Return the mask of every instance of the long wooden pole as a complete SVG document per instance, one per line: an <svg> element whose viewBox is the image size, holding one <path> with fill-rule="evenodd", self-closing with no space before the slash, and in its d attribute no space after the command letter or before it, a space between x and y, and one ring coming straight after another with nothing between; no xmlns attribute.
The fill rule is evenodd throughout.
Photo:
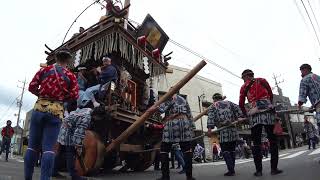
<svg viewBox="0 0 320 180"><path fill-rule="evenodd" d="M229 125L221 127L213 131L212 132L212 133L216 133L228 128L236 125L240 123L242 123L249 120L248 118L239 118L238 120L233 122Z"/></svg>
<svg viewBox="0 0 320 180"><path fill-rule="evenodd" d="M302 110L297 109L287 110L281 110L275 112L277 113L303 113L308 112L315 111L315 108L309 108L311 109L304 110L300 109Z"/></svg>
<svg viewBox="0 0 320 180"><path fill-rule="evenodd" d="M278 114L281 113L301 113L313 111L316 109L313 108L311 108L307 110L291 109L293 110L281 110L275 112L278 113ZM202 116L207 115L208 111L208 108L206 109L195 117L193 119L194 123L195 122L201 118Z"/></svg>
<svg viewBox="0 0 320 180"><path fill-rule="evenodd" d="M207 64L206 62L202 60L199 64L198 64L182 79L174 86L163 96L152 106L141 116L129 127L118 137L114 140L113 140L111 144L107 146L106 151L109 152L117 147L123 142L141 126L143 125L145 121L151 117L157 110L157 109L160 105L161 104L166 101L170 98L176 93L190 80Z"/></svg>
<svg viewBox="0 0 320 180"><path fill-rule="evenodd" d="M206 109L195 117L193 119L194 123L195 122L201 118L202 116L207 115L208 111L209 108Z"/></svg>
<svg viewBox="0 0 320 180"><path fill-rule="evenodd" d="M209 107L207 108L202 112L195 117L193 119L194 123L195 122L201 118L203 116L208 114ZM228 97L224 96L223 95L222 100L224 100Z"/></svg>

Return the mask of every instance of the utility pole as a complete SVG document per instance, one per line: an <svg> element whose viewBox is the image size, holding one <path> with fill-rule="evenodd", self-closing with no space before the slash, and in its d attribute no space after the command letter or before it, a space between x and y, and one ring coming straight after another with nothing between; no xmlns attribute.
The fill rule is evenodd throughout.
<svg viewBox="0 0 320 180"><path fill-rule="evenodd" d="M20 116L23 103L23 99L25 91L26 81L26 79L23 80L25 81L18 81L24 85L21 87L17 86L22 89L22 91L21 95L20 100L17 101L17 105L19 109L18 111L17 118L17 130L19 129L20 125L19 126L20 120ZM23 129L25 127L21 127L22 131L21 132L20 144L19 149L19 154L21 154L22 146ZM15 139L16 143L15 141L16 145L18 143L17 139L18 141L17 134Z"/></svg>
<svg viewBox="0 0 320 180"><path fill-rule="evenodd" d="M295 139L293 131L292 126L290 119L290 115L287 113L285 114L284 115L284 120L286 123L286 124L288 131L289 136L291 140L290 142L289 140L289 145L291 148L293 143L293 147L296 147L295 143ZM275 82L275 86L277 89L277 90L282 102L280 103L283 103L285 108L287 109L288 108L286 104L284 104L283 99L282 101L283 97L283 93L282 90L279 85L280 84L284 82L284 80L280 81L276 80L280 77L280 75L276 76L277 75L273 74L273 78Z"/></svg>
<svg viewBox="0 0 320 180"><path fill-rule="evenodd" d="M20 116L23 102L24 93L25 91L26 79L23 81L18 81L23 84L23 87L18 87L22 89L22 91L21 95L20 100L17 101L17 105L19 109L17 116L17 126L19 127L20 120Z"/></svg>
<svg viewBox="0 0 320 180"><path fill-rule="evenodd" d="M282 96L283 96L283 94L282 90L279 86L279 84L283 83L284 81L285 80L279 81L277 80L280 76L281 75L277 76L274 74L273 73L273 78L275 81L275 85L277 89L279 95Z"/></svg>

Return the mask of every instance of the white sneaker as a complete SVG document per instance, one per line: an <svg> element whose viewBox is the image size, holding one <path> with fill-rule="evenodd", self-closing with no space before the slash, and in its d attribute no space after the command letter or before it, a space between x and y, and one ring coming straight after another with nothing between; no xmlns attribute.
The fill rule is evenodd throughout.
<svg viewBox="0 0 320 180"><path fill-rule="evenodd" d="M94 107L99 107L100 105L101 104L97 102L93 102Z"/></svg>

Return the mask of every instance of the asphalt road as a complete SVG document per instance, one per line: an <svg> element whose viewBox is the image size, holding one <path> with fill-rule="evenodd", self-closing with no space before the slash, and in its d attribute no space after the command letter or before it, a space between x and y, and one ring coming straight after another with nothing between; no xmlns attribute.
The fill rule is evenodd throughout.
<svg viewBox="0 0 320 180"><path fill-rule="evenodd" d="M220 162L201 164L194 164L194 177L199 180L211 180L215 179L222 180L226 179L230 180L234 179L241 180L257 180L255 179L267 180L320 180L320 148L315 150L307 150L306 147L289 150L280 152L279 168L285 171L284 173L276 176L270 176L270 166L269 159L263 159L264 171L263 169L264 177L253 177L254 165L251 159L245 159L237 160L236 165L236 176L232 177L224 177L223 174L225 173L226 169L224 162ZM90 177L90 179L95 180L105 179L112 180L121 180L125 179L136 180L151 180L160 177L161 173L150 168L149 170L139 173L134 172L120 173L116 171L107 174L94 177ZM5 162L1 157L0 162L0 180L23 180L23 162L20 158L10 160L9 162ZM185 176L178 174L178 170L173 170L171 173L171 179L178 180L185 180ZM39 169L36 167L34 180L39 179Z"/></svg>

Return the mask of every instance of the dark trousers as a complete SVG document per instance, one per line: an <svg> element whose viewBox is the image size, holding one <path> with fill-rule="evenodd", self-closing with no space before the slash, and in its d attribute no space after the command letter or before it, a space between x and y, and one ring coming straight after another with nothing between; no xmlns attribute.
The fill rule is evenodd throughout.
<svg viewBox="0 0 320 180"><path fill-rule="evenodd" d="M172 148L170 154L171 165L171 168L175 168L175 152Z"/></svg>
<svg viewBox="0 0 320 180"><path fill-rule="evenodd" d="M235 173L235 169L234 171L235 165L235 155L236 141L231 141L233 142L225 142L221 143L221 148L222 154L226 163L228 171L231 173Z"/></svg>
<svg viewBox="0 0 320 180"><path fill-rule="evenodd" d="M61 145L59 151L59 152L55 159L55 170L54 174L57 174L58 172L59 167L58 166L60 163L60 155L63 153L65 153L65 157L66 161L67 169L69 173L72 178L72 180L76 180L81 178L77 175L77 172L75 168L76 150L74 146L65 146Z"/></svg>
<svg viewBox="0 0 320 180"><path fill-rule="evenodd" d="M160 152L158 151L157 150L156 155L154 162L154 168L155 170L159 170L160 168Z"/></svg>
<svg viewBox="0 0 320 180"><path fill-rule="evenodd" d="M185 169L185 164L183 154L181 150L175 150L175 157L178 162L178 167L182 166L183 169Z"/></svg>
<svg viewBox="0 0 320 180"><path fill-rule="evenodd" d="M313 149L317 148L316 147L316 145L315 138L308 138L309 151L310 150L312 145Z"/></svg>
<svg viewBox="0 0 320 180"><path fill-rule="evenodd" d="M267 158L268 158L269 150L270 152L269 147L265 147L263 153L263 155Z"/></svg>
<svg viewBox="0 0 320 180"><path fill-rule="evenodd" d="M262 158L263 158L261 150L261 140L262 128L264 127L267 134L267 138L268 138L270 143L271 163L271 170L277 170L279 155L277 140L277 136L273 133L274 125L265 125L259 124L251 128L251 134L254 146L252 147L252 151L254 159L254 162L256 167L256 171L258 172L262 172Z"/></svg>
<svg viewBox="0 0 320 180"><path fill-rule="evenodd" d="M218 153L213 153L213 162L216 161L220 160L219 159L219 157Z"/></svg>
<svg viewBox="0 0 320 180"><path fill-rule="evenodd" d="M169 164L169 152L171 151L172 145L175 143L170 143L162 142L161 147L161 153L160 151L161 157L161 162L162 178L163 180L167 180L170 179ZM183 153L184 160L185 164L186 175L188 178L192 178L192 159L193 155L192 150L192 146L191 142L179 142L180 146Z"/></svg>
<svg viewBox="0 0 320 180"><path fill-rule="evenodd" d="M39 150L42 149L41 170L41 175L40 180L49 180L51 177L54 165L55 152L54 151L54 146L57 141L58 136L60 129L61 124L61 120L49 113L45 113L37 111L33 111L32 116L30 122L30 126L29 143L28 148L26 152L24 163L25 179L28 180L32 180L32 176L34 171L34 167L39 155Z"/></svg>
<svg viewBox="0 0 320 180"><path fill-rule="evenodd" d="M3 137L1 147L0 154L1 156L2 152L5 152L6 154L6 162L8 159L8 157L10 149L11 139L9 138Z"/></svg>

